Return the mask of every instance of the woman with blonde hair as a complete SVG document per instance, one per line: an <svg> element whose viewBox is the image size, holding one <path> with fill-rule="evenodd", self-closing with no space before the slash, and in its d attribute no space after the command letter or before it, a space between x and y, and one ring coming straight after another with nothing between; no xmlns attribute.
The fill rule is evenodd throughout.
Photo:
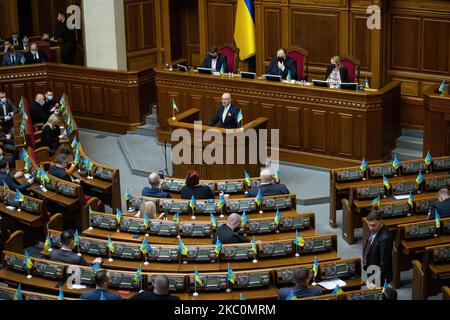
<svg viewBox="0 0 450 320"><path fill-rule="evenodd" d="M47 122L42 129L41 142L41 147L49 147L49 154L54 155L60 144L60 140L65 136L61 134L60 126L61 120L62 120L60 116L53 113L49 118Z"/></svg>
<svg viewBox="0 0 450 320"><path fill-rule="evenodd" d="M164 213L163 213L158 216L157 215L157 211L155 203L152 201L147 201L143 200L141 204L140 209L136 215L134 216L138 218L142 218L145 216L146 212L150 218L151 219L156 220L154 219L162 220L165 215Z"/></svg>
<svg viewBox="0 0 450 320"><path fill-rule="evenodd" d="M347 68L342 65L340 61L342 61L341 60L339 56L335 56L331 58L331 64L328 66L326 74L326 78L325 80L329 83L331 88L337 88L339 87L341 83L346 83L349 81L348 72Z"/></svg>

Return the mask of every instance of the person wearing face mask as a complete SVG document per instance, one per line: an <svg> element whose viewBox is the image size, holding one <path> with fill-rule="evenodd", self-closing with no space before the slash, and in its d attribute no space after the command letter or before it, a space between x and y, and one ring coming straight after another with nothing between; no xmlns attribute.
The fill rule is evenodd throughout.
<svg viewBox="0 0 450 320"><path fill-rule="evenodd" d="M326 78L325 80L329 83L331 88L337 88L339 87L341 83L346 83L349 81L348 72L347 68L343 66L340 62L340 58L339 56L335 56L331 58L331 63L328 67L326 73Z"/></svg>
<svg viewBox="0 0 450 320"><path fill-rule="evenodd" d="M245 243L247 243L251 241L247 238L238 234L238 232L241 226L242 218L238 214L234 213L230 215L227 220L227 223L222 225L218 228L216 233L213 238L212 244L216 244L218 238L222 244Z"/></svg>
<svg viewBox="0 0 450 320"><path fill-rule="evenodd" d="M49 90L44 94L45 98L45 110L49 110L47 111L51 114L52 113L58 114L59 113L57 109L58 107L59 109L59 105L54 98L54 95L52 91L50 90Z"/></svg>
<svg viewBox="0 0 450 320"><path fill-rule="evenodd" d="M38 49L38 47L36 43L32 43L30 46L30 51L25 54L27 64L36 64L46 62L48 62L48 58L46 54L42 51Z"/></svg>
<svg viewBox="0 0 450 320"><path fill-rule="evenodd" d="M205 57L201 67L206 68L210 68L214 70L212 71L221 71L222 67L223 67L224 72L227 73L228 71L227 61L226 56L220 53L218 48L216 47L212 47L209 52Z"/></svg>
<svg viewBox="0 0 450 320"><path fill-rule="evenodd" d="M31 120L33 125L39 123L43 123L43 124L47 123L48 120L51 114L49 110L45 108L45 103L46 103L44 95L40 94L37 94L35 99L31 105L30 104L29 112Z"/></svg>
<svg viewBox="0 0 450 320"><path fill-rule="evenodd" d="M8 50L5 54L3 58L3 63L2 61L3 66L16 66L22 64L26 62L26 60L22 54L21 52L16 51L14 47L10 46Z"/></svg>
<svg viewBox="0 0 450 320"><path fill-rule="evenodd" d="M19 171L18 171L13 175L10 173L8 160L3 159L1 160L0 161L0 186L2 186L6 185L9 189L14 191L18 190L23 193L26 193L28 188L30 187L34 180L32 179L28 179L27 182L21 184L15 179L18 179L24 177L24 176L23 172Z"/></svg>
<svg viewBox="0 0 450 320"><path fill-rule="evenodd" d="M277 51L277 57L273 58L267 71L267 74L273 75L277 75L282 76L282 79L286 79L290 70L291 79L297 80L297 64L295 60L291 58L286 55L286 50L283 48L279 48Z"/></svg>
<svg viewBox="0 0 450 320"><path fill-rule="evenodd" d="M49 40L54 42L57 38L61 38L63 41L63 48L61 54L63 63L68 64L74 64L75 60L76 50L76 45L75 34L74 30L69 29L67 25L67 21L65 15L62 13L58 13L57 19L59 23L58 24L57 30L54 36Z"/></svg>
<svg viewBox="0 0 450 320"><path fill-rule="evenodd" d="M0 90L0 123L3 127L4 132L10 132L10 131L13 126L13 119L14 115L18 112L18 108L17 107L11 100L7 98L6 93L2 90Z"/></svg>

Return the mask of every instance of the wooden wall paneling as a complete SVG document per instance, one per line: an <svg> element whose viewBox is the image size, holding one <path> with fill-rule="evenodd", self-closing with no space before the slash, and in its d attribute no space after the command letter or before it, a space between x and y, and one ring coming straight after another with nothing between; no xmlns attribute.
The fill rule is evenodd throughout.
<svg viewBox="0 0 450 320"><path fill-rule="evenodd" d="M200 49L200 42L199 19L199 11L198 0L188 0L186 2L185 21L187 53L188 63L192 65L201 65L204 53Z"/></svg>
<svg viewBox="0 0 450 320"><path fill-rule="evenodd" d="M311 112L311 118L312 122L311 131L311 150L317 153L325 153L327 149L327 135L330 134L329 129L327 126L327 111L322 110L318 110L312 109Z"/></svg>
<svg viewBox="0 0 450 320"><path fill-rule="evenodd" d="M206 26L207 28L205 36L207 37L206 43L208 48L214 45L218 45L226 43L234 43L234 37L235 16L236 10L236 0L224 0L220 1L214 0L209 0L207 3L207 20Z"/></svg>
<svg viewBox="0 0 450 320"><path fill-rule="evenodd" d="M290 107L286 107L285 112L285 117L283 123L283 127L288 128L293 128L290 133L292 133L286 136L286 146L290 148L301 148L301 136L300 132L302 127L298 125L303 122L301 122L301 112L298 108ZM294 130L295 127L298 130Z"/></svg>
<svg viewBox="0 0 450 320"><path fill-rule="evenodd" d="M265 69L267 69L269 65L271 60L276 54L276 50L282 46L282 40L280 36L283 32L281 21L281 9L278 7L264 7L262 19L263 19L263 29L264 31L262 39L264 45L263 50L261 53L262 57L263 68L259 72L260 74L265 73Z"/></svg>
<svg viewBox="0 0 450 320"><path fill-rule="evenodd" d="M422 28L423 45L421 47L422 51L421 55L422 61L422 70L426 72L441 73L448 74L450 71L450 57L449 53L450 47L450 21L446 21L434 19L423 19Z"/></svg>
<svg viewBox="0 0 450 320"><path fill-rule="evenodd" d="M420 19L415 17L393 16L392 19L392 33L391 37L392 49L392 68L399 69L403 69L415 71L419 71L420 51L420 41L419 37L420 33ZM408 29L408 33L404 31Z"/></svg>
<svg viewBox="0 0 450 320"><path fill-rule="evenodd" d="M16 0L2 0L0 3L0 10L1 14L0 25L0 37L9 38L13 31L19 31L19 25L17 8L17 4Z"/></svg>
<svg viewBox="0 0 450 320"><path fill-rule="evenodd" d="M337 140L336 146L339 146L339 149L334 151L338 155L352 157L354 152L353 151L353 138L356 132L353 130L355 129L353 125L354 119L354 115L352 114L338 112L336 116L336 123L338 128L334 129L337 131L331 130L334 128L328 128L332 132L337 133L333 135Z"/></svg>
<svg viewBox="0 0 450 320"><path fill-rule="evenodd" d="M360 67L361 71L368 71L371 69L370 60L370 53L371 33L366 25L367 17L368 16L355 13L351 14L352 20L350 31L351 32L350 51L350 55L360 60Z"/></svg>

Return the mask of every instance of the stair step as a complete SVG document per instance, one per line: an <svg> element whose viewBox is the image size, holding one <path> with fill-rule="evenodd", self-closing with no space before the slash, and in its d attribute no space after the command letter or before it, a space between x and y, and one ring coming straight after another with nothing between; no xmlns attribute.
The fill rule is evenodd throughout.
<svg viewBox="0 0 450 320"><path fill-rule="evenodd" d="M392 157L393 159L394 155L397 155L397 157L400 161L405 160L410 160L421 159L422 157L422 151L416 151L407 149L397 148L392 151Z"/></svg>
<svg viewBox="0 0 450 320"><path fill-rule="evenodd" d="M152 115L148 115L145 119L145 122L146 124L151 125L158 126L157 115L155 114L150 114Z"/></svg>
<svg viewBox="0 0 450 320"><path fill-rule="evenodd" d="M156 137L156 128L155 126L146 124L146 125L141 126L136 128L136 134L143 135L147 136Z"/></svg>
<svg viewBox="0 0 450 320"><path fill-rule="evenodd" d="M157 114L157 105L155 104L156 105L151 106L152 114Z"/></svg>
<svg viewBox="0 0 450 320"><path fill-rule="evenodd" d="M423 148L423 138L419 138L411 136L402 136L397 139L397 148L404 149L406 149L414 151L418 151L422 152Z"/></svg>
<svg viewBox="0 0 450 320"><path fill-rule="evenodd" d="M401 135L404 136L408 136L412 137L421 138L423 139L424 135L424 131L423 130L415 129L406 128L402 128L401 131Z"/></svg>

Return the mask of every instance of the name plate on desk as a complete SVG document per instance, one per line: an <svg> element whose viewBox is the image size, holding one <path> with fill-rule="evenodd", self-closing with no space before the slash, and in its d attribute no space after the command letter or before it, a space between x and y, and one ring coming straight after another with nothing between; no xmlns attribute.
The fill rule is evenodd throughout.
<svg viewBox="0 0 450 320"><path fill-rule="evenodd" d="M80 237L80 244L79 248L81 253L83 253L98 256L106 256L107 254L107 245L106 241L90 239Z"/></svg>
<svg viewBox="0 0 450 320"><path fill-rule="evenodd" d="M438 203L438 199L436 197L435 199L431 199L415 200L416 208L415 207L416 213L428 213L432 206L433 206Z"/></svg>
<svg viewBox="0 0 450 320"><path fill-rule="evenodd" d="M381 290L370 290L370 291L354 293L352 294L348 294L347 296L347 300L381 300L382 298L382 294Z"/></svg>
<svg viewBox="0 0 450 320"><path fill-rule="evenodd" d="M449 187L450 185L450 176L440 176L442 177L435 176L437 177L430 176L425 179L425 190L428 191L440 190L440 189Z"/></svg>
<svg viewBox="0 0 450 320"><path fill-rule="evenodd" d="M383 165L370 165L369 168L369 177L374 178L381 178L384 176L393 176L396 172L396 171L392 166L391 164L387 164Z"/></svg>
<svg viewBox="0 0 450 320"><path fill-rule="evenodd" d="M178 232L178 228L177 223L176 223L172 221L150 220L150 234L156 235L169 236L176 236Z"/></svg>
<svg viewBox="0 0 450 320"><path fill-rule="evenodd" d="M57 186L57 188L56 192L69 197L77 197L77 187L64 183L59 182Z"/></svg>
<svg viewBox="0 0 450 320"><path fill-rule="evenodd" d="M277 257L286 256L291 256L293 253L293 246L292 241L288 241L284 240L285 241L280 241L265 243L259 243L258 246L258 252L259 252L258 256L261 258Z"/></svg>
<svg viewBox="0 0 450 320"><path fill-rule="evenodd" d="M217 190L221 193L230 194L243 193L244 191L244 185L243 181L235 181L227 182L223 181L225 182L217 182Z"/></svg>
<svg viewBox="0 0 450 320"><path fill-rule="evenodd" d="M361 180L364 178L364 172L362 172L359 168L356 168L352 169L346 169L340 170L335 173L335 178L337 182L343 182Z"/></svg>
<svg viewBox="0 0 450 320"><path fill-rule="evenodd" d="M279 230L283 231L292 230L301 230L309 228L311 225L311 220L309 216L289 216L287 217L283 217L280 219Z"/></svg>
<svg viewBox="0 0 450 320"><path fill-rule="evenodd" d="M433 159L433 164L432 162L433 170L434 171L449 171L450 169L450 157L445 157L441 158L437 158Z"/></svg>
<svg viewBox="0 0 450 320"><path fill-rule="evenodd" d="M378 185L370 185L356 188L356 195L357 199L365 199L374 198L380 196L384 196L385 194L385 190L384 186L382 184Z"/></svg>
<svg viewBox="0 0 450 320"><path fill-rule="evenodd" d="M235 283L232 285L234 289L248 289L268 287L270 283L270 271L257 271L255 272L236 273Z"/></svg>
<svg viewBox="0 0 450 320"><path fill-rule="evenodd" d="M183 186L185 186L185 181L181 179L177 180L178 179L165 179L162 184L162 188L164 191L175 192L180 192Z"/></svg>
<svg viewBox="0 0 450 320"><path fill-rule="evenodd" d="M292 203L291 197L287 196L289 197L284 197L264 198L262 206L264 211L265 210L270 211L280 209L289 209L296 206Z"/></svg>
<svg viewBox="0 0 450 320"><path fill-rule="evenodd" d="M410 192L414 193L418 191L419 189L419 185L417 185L416 181L401 181L399 182L395 182L391 183L391 188L392 192L394 195L403 194L409 194Z"/></svg>
<svg viewBox="0 0 450 320"><path fill-rule="evenodd" d="M152 261L173 262L179 262L180 253L178 247L174 246L151 246L151 249L148 254L148 259Z"/></svg>
<svg viewBox="0 0 450 320"><path fill-rule="evenodd" d="M34 261L34 274L38 275L45 278L56 279L63 279L64 277L64 266L60 265L56 265L42 261Z"/></svg>
<svg viewBox="0 0 450 320"><path fill-rule="evenodd" d="M27 269L23 262L24 261L24 257L20 257L16 255L7 253L9 254L5 254L4 259L4 265L7 267L17 271L23 272L27 272Z"/></svg>
<svg viewBox="0 0 450 320"><path fill-rule="evenodd" d="M251 219L243 231L243 233L250 234L258 234L269 233L273 233L277 230L277 226L274 220L274 218L263 218L257 219Z"/></svg>
<svg viewBox="0 0 450 320"><path fill-rule="evenodd" d="M177 212L184 213L188 213L189 211L189 201L181 200L161 200L160 205L160 209L162 212L177 213Z"/></svg>
<svg viewBox="0 0 450 320"><path fill-rule="evenodd" d="M120 227L120 230L131 233L140 234L145 234L147 230L147 228L145 227L143 219L133 218L128 218L128 217L122 219Z"/></svg>
<svg viewBox="0 0 450 320"><path fill-rule="evenodd" d="M428 222L418 223L413 225L407 226L405 227L404 232L404 237L406 240L410 240L424 238L428 238L433 236L436 234L436 230L435 221L430 221Z"/></svg>
<svg viewBox="0 0 450 320"><path fill-rule="evenodd" d="M123 243L114 243L115 251L110 254L114 257L117 257L122 259L133 260L140 260L142 259L142 255L140 249L140 245L136 245Z"/></svg>
<svg viewBox="0 0 450 320"><path fill-rule="evenodd" d="M223 245L220 255L220 259L224 261L240 261L251 260L254 258L254 254L252 250L252 246L251 243L245 243L243 244L229 244Z"/></svg>
<svg viewBox="0 0 450 320"><path fill-rule="evenodd" d="M92 213L91 219L91 223L92 227L95 227L107 230L116 230L118 229L118 225L116 217L112 215L102 214L96 213Z"/></svg>
<svg viewBox="0 0 450 320"><path fill-rule="evenodd" d="M384 205L380 207L380 210L384 218L385 217L392 217L403 216L409 213L410 209L408 203L401 203L397 204L391 203L393 204Z"/></svg>
<svg viewBox="0 0 450 320"><path fill-rule="evenodd" d="M238 200L231 200L227 202L227 212L232 213L241 213L245 211L248 212L256 211L256 204L254 200L254 199L242 199Z"/></svg>
<svg viewBox="0 0 450 320"><path fill-rule="evenodd" d="M187 246L187 255L182 257L184 261L195 262L215 262L217 258L214 245L208 245L206 246Z"/></svg>
<svg viewBox="0 0 450 320"><path fill-rule="evenodd" d="M304 266L302 267L289 267L278 269L277 269L275 274L277 285L280 286L290 285L294 283L294 274L295 270L300 269L298 270L304 269L308 269L311 275L313 272L312 266Z"/></svg>
<svg viewBox="0 0 450 320"><path fill-rule="evenodd" d="M300 254L303 253L313 253L329 251L334 248L333 247L333 240L331 236L326 236L328 237L316 237L308 238L304 239L305 243L303 247L300 247Z"/></svg>
<svg viewBox="0 0 450 320"><path fill-rule="evenodd" d="M209 200L197 200L196 202L195 213L198 214L221 213L220 212L218 209L218 202L213 199Z"/></svg>
<svg viewBox="0 0 450 320"><path fill-rule="evenodd" d="M110 272L110 278L108 284L109 287L112 288L121 289L138 290L142 287L141 286L140 282L135 282L134 279L134 273L116 272Z"/></svg>
<svg viewBox="0 0 450 320"><path fill-rule="evenodd" d="M95 274L92 269L93 268L82 268L81 270L80 281L81 285L84 285L90 287L95 286Z"/></svg>
<svg viewBox="0 0 450 320"><path fill-rule="evenodd" d="M428 168L428 167L424 162L423 160L414 160L410 161L403 161L402 164L401 168L402 174L408 174L417 173L421 171L422 171L423 174Z"/></svg>
<svg viewBox="0 0 450 320"><path fill-rule="evenodd" d="M192 222L186 221L184 222L180 222L179 229L179 234L184 237L188 236L189 237L207 237L212 235L212 230L211 223L207 222Z"/></svg>
<svg viewBox="0 0 450 320"><path fill-rule="evenodd" d="M181 275L165 274L167 277L169 281L169 291L172 292L181 292L186 291L186 280L185 275ZM147 281L149 290L153 290L155 278L159 275L157 274L147 274Z"/></svg>
<svg viewBox="0 0 450 320"><path fill-rule="evenodd" d="M223 291L227 289L227 274L200 274L201 279L202 281L202 285L196 284L195 286L194 281L194 277L193 275L189 276L189 280L190 286L191 291L197 290L198 291Z"/></svg>
<svg viewBox="0 0 450 320"><path fill-rule="evenodd" d="M450 246L448 245L444 246L441 246L437 248L433 248L433 254L432 259L434 263L446 263L450 262Z"/></svg>
<svg viewBox="0 0 450 320"><path fill-rule="evenodd" d="M25 198L21 205L22 209L28 212L28 213L32 213L38 215L40 214L40 202L31 200L32 199L26 198Z"/></svg>
<svg viewBox="0 0 450 320"><path fill-rule="evenodd" d="M104 167L99 166L95 166L93 172L93 176L107 181L112 181L113 179L114 171L110 169L108 169Z"/></svg>
<svg viewBox="0 0 450 320"><path fill-rule="evenodd" d="M357 274L356 262L354 261L341 262L337 261L339 262L322 263L319 265L320 271L320 279L322 280L338 278L343 278L353 276Z"/></svg>

